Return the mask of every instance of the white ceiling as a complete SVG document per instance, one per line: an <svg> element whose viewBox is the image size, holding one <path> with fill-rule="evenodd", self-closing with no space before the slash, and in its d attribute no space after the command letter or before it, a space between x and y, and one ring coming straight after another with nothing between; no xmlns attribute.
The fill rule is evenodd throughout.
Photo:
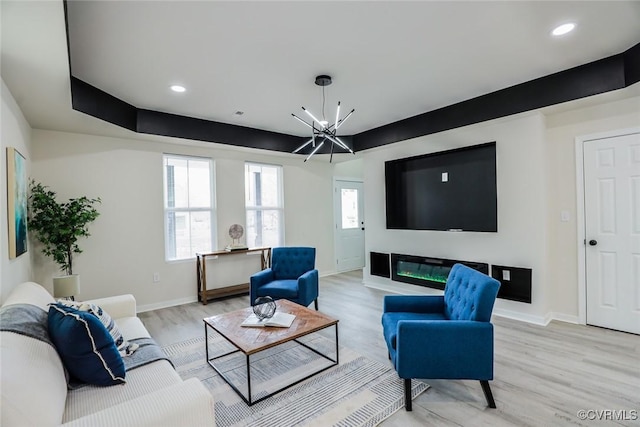
<svg viewBox="0 0 640 427"><path fill-rule="evenodd" d="M72 72L77 77L137 107L304 136L308 130L290 116L304 106L318 116L322 114L322 90L313 83L317 74L330 74L334 83L326 88L326 117L333 123L337 101L341 101L345 112L355 107L355 115L341 128L342 134L353 134L625 51L640 41L640 1L495 1L446 2L356 1L256 1L70 1L68 5ZM2 0L2 76L32 126L39 128L102 134L131 133L71 110L70 103L66 38L62 1L17 2ZM552 38L549 33L556 25L570 21L577 23L576 31L562 38ZM171 92L168 86L178 83L188 88L182 95Z"/></svg>

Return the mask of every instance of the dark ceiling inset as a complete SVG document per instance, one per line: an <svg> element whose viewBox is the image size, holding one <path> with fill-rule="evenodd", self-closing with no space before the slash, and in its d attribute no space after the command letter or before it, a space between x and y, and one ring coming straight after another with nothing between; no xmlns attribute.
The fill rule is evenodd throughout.
<svg viewBox="0 0 640 427"><path fill-rule="evenodd" d="M574 100L627 87L640 81L640 43L625 52L600 60L446 107L343 138L355 152L405 140ZM71 76L72 105L74 109L106 121L139 133L174 137L289 153L308 138L217 122L137 108L89 84ZM321 148L320 153L329 153L329 146ZM303 154L312 151L310 146Z"/></svg>

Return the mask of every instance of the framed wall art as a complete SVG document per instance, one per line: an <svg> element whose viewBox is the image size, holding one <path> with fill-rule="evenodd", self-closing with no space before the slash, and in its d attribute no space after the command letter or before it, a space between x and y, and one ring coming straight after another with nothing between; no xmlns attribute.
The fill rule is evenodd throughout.
<svg viewBox="0 0 640 427"><path fill-rule="evenodd" d="M27 188L28 184L27 179L26 160L15 148L7 147L7 196L8 216L9 258L13 259L27 252L27 205L28 201Z"/></svg>

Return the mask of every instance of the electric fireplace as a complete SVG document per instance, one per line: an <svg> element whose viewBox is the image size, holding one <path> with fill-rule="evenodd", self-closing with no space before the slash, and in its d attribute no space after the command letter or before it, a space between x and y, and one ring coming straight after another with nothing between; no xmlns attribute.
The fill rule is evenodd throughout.
<svg viewBox="0 0 640 427"><path fill-rule="evenodd" d="M489 274L489 265L485 263L425 257L391 253L391 272L392 280L422 286L443 290L445 286L447 278L454 264L459 263L479 271L485 274Z"/></svg>

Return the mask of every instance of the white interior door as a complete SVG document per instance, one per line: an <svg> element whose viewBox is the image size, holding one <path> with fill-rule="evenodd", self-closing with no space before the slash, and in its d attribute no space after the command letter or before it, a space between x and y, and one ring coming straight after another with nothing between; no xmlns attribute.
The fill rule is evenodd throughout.
<svg viewBox="0 0 640 427"><path fill-rule="evenodd" d="M587 324L640 334L640 133L584 142L585 233L586 239L586 299L587 305L586 318Z"/></svg>
<svg viewBox="0 0 640 427"><path fill-rule="evenodd" d="M356 181L336 180L334 195L336 242L336 267L337 271L346 271L364 268L364 232L363 183Z"/></svg>

